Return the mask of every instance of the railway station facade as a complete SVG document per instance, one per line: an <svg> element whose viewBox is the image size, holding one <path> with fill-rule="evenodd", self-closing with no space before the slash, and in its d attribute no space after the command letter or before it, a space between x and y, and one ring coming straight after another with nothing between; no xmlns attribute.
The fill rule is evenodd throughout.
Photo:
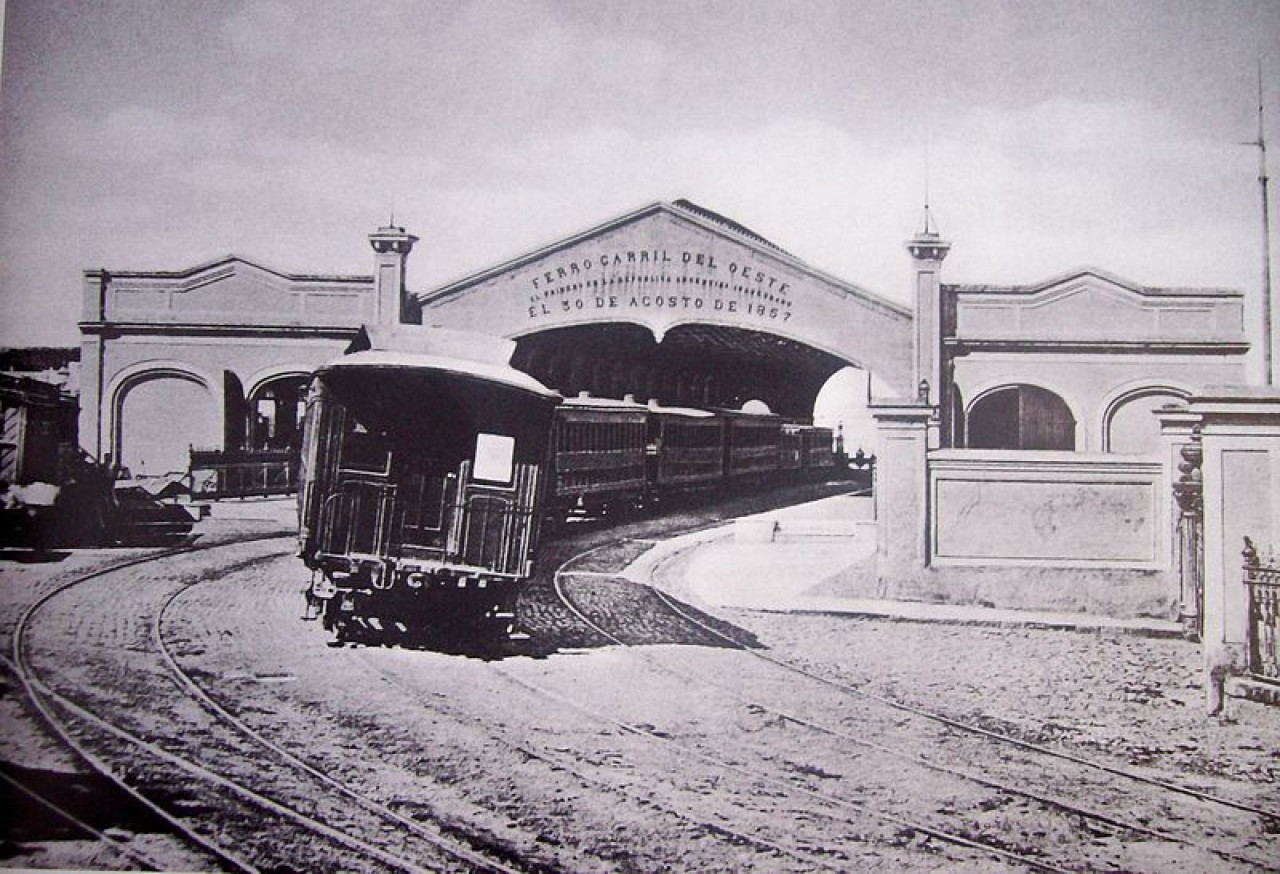
<svg viewBox="0 0 1280 874"><path fill-rule="evenodd" d="M754 399L787 418L807 419L822 384L846 365L870 371L899 398L917 398L924 389L941 409L939 446L1140 454L1156 450L1154 408L1189 397L1200 386L1244 384L1246 344L1242 293L1225 289L1148 288L1091 268L1027 286L949 285L941 282L942 249L929 229L909 247L915 267L915 311L816 269L734 222L686 201L648 206L448 285L415 295L406 291L406 271L416 238L397 227L370 234L375 262L373 276L291 275L234 255L179 271L85 271L80 442L92 454L144 474L185 471L190 450L282 449L296 438L298 393L313 368L341 353L363 324L397 320L475 329L518 341L512 364L565 395L634 396L670 404L738 407Z"/></svg>
<svg viewBox="0 0 1280 874"><path fill-rule="evenodd" d="M341 353L363 324L398 320L477 330L518 341L512 363L561 393L651 399L667 404L739 408L752 399L789 418L808 419L817 393L832 374L849 365L866 369L899 392L911 392L912 311L816 269L729 220L687 202L654 204L447 286L415 295L405 291L406 266L417 238L397 227L370 234L376 264L373 276L291 275L234 255L173 273L91 270L84 273L81 442L90 453L139 473L159 474L186 470L189 448L233 450L283 448L296 434L299 391L313 368Z"/></svg>
<svg viewBox="0 0 1280 874"><path fill-rule="evenodd" d="M878 551L868 574L880 594L967 599L976 602L1174 616L1187 609L1178 566L1172 485L1187 436L1163 427L1158 409L1185 403L1212 386L1247 384L1244 298L1236 289L1147 287L1091 267L1025 286L951 285L941 278L949 246L929 223L906 247L914 269L911 307L905 307L805 263L730 219L688 201L652 204L442 287L410 294L405 276L417 238L400 227L384 227L370 235L375 271L358 276L288 274L235 255L173 272L88 270L84 275L80 440L90 454L144 475L186 471L194 453L284 453L296 445L303 391L311 371L344 351L365 324L405 322L481 331L515 341L512 364L567 397L581 393L693 407L739 408L753 402L790 419L811 418L817 393L832 375L849 365L870 372L895 395L870 404L879 426Z"/></svg>

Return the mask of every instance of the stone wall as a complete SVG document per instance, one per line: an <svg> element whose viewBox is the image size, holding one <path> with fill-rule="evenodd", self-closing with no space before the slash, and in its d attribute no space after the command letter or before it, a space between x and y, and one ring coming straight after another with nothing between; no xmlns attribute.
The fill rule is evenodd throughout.
<svg viewBox="0 0 1280 874"><path fill-rule="evenodd" d="M1117 456L1055 452L938 450L929 455L931 563L935 566L960 565L1032 565L1040 567L1112 567L1124 569L1163 570L1168 566L1167 521L1169 512L1160 463Z"/></svg>

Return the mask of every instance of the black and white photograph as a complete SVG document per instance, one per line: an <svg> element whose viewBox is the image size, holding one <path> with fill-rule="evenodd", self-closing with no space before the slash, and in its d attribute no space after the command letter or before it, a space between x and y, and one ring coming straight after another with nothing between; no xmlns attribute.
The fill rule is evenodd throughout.
<svg viewBox="0 0 1280 874"><path fill-rule="evenodd" d="M1270 168L1280 147L1280 1L1257 0L0 0L0 870L67 871L587 874L881 872L1280 872L1280 340Z"/></svg>

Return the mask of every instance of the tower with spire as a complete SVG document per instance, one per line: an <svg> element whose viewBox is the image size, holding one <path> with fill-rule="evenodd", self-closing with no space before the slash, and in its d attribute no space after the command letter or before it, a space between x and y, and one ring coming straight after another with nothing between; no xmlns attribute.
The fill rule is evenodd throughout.
<svg viewBox="0 0 1280 874"><path fill-rule="evenodd" d="M416 305L409 300L406 284L406 272L407 258L418 238L395 225L393 220L368 236L369 242L375 253L375 309L373 321L377 325L390 326L406 322L418 322L421 317Z"/></svg>
<svg viewBox="0 0 1280 874"><path fill-rule="evenodd" d="M942 239L935 224L926 198L922 228L906 245L913 262L914 300L914 378L920 400L925 403L936 406L944 402L942 343L943 321L940 273L942 262L949 252L951 243Z"/></svg>

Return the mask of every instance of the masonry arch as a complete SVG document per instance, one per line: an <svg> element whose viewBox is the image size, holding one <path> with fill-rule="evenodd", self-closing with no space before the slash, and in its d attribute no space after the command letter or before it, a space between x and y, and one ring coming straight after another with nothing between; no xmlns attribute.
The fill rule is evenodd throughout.
<svg viewBox="0 0 1280 874"><path fill-rule="evenodd" d="M748 401L759 401L781 416L802 420L812 419L817 395L833 374L848 366L860 368L859 362L776 333L689 321L672 326L659 337L645 325L620 321L560 327L528 332L518 337L512 364L566 395L588 394L615 397L630 395L642 402L651 400L666 405L739 409Z"/></svg>
<svg viewBox="0 0 1280 874"><path fill-rule="evenodd" d="M621 384L628 392L677 403L729 407L757 397L782 415L808 417L823 380L846 364L873 371L899 395L914 392L912 373L913 327L911 310L811 266L738 223L687 201L654 204L427 293L420 298L424 324L463 328L477 327L519 343L513 364L562 392L616 393ZM583 357L617 354L627 361L623 381L614 367L595 367ZM781 397L784 382L799 395L790 401Z"/></svg>
<svg viewBox="0 0 1280 874"><path fill-rule="evenodd" d="M1153 454L1159 450L1160 430L1154 411L1166 405L1184 403L1194 392L1189 385L1167 381L1141 381L1127 384L1110 393L1102 403L1101 428L1101 446L1104 452L1123 454Z"/></svg>
<svg viewBox="0 0 1280 874"><path fill-rule="evenodd" d="M300 447L306 392L313 372L311 368L301 365L279 365L260 371L250 378L245 395L244 413L246 420L244 429L246 448L253 450L296 450Z"/></svg>
<svg viewBox="0 0 1280 874"><path fill-rule="evenodd" d="M185 473L189 466L190 448L216 448L221 444L224 405L221 393L215 390L216 381L201 369L184 362L169 360L153 360L135 364L120 371L108 386L109 434L110 460L137 476Z"/></svg>
<svg viewBox="0 0 1280 874"><path fill-rule="evenodd" d="M1052 390L1033 383L1005 383L976 393L964 413L965 447L977 449L1051 450L1074 451L1080 443L1080 418L1063 396Z"/></svg>

